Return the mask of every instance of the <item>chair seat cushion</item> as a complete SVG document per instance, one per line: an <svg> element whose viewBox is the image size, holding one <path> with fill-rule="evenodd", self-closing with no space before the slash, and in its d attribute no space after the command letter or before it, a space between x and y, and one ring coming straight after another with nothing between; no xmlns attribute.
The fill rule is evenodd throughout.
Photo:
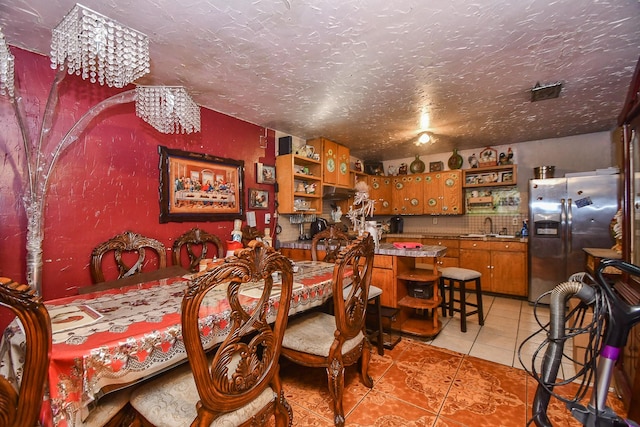
<svg viewBox="0 0 640 427"><path fill-rule="evenodd" d="M368 299L370 300L379 296L382 294L382 289L375 286L370 285ZM343 289L343 296L346 300L350 293L351 289L351 284Z"/></svg>
<svg viewBox="0 0 640 427"><path fill-rule="evenodd" d="M115 392L110 393L100 398L95 408L92 409L88 417L81 425L81 427L102 427L116 415L120 411L126 406L130 399L133 388L129 387L129 388Z"/></svg>
<svg viewBox="0 0 640 427"><path fill-rule="evenodd" d="M443 278L447 278L456 280L465 281L472 280L481 277L481 273L474 270L456 267L446 267L439 270Z"/></svg>
<svg viewBox="0 0 640 427"><path fill-rule="evenodd" d="M283 348L290 349L323 357L327 357L334 340L334 333L336 329L335 317L325 313L315 312L307 315L304 315L289 322L283 338ZM343 354L347 353L357 347L364 340L364 336L361 331L357 336L345 342L343 346Z"/></svg>
<svg viewBox="0 0 640 427"><path fill-rule="evenodd" d="M190 426L197 415L196 404L200 399L192 373L187 363L164 374L154 380L144 384L136 389L131 396L131 404L139 413L156 427L173 427ZM268 386L255 400L236 411L224 414L214 420L211 426L235 426L247 421L265 407L268 403L276 398L276 393Z"/></svg>

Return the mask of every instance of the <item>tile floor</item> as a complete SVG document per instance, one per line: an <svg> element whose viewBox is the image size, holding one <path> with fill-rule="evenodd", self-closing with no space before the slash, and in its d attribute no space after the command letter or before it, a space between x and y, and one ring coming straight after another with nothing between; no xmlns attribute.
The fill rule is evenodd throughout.
<svg viewBox="0 0 640 427"><path fill-rule="evenodd" d="M407 336L392 350L386 350L384 356L373 355L369 372L374 380L373 390L361 384L356 367L347 368L345 379L345 394L343 400L347 426L526 426L531 416L531 406L537 383L525 372L517 356L520 343L539 327L533 315L533 307L525 301L484 295L483 299L486 318L484 326L480 327L476 316L468 318L467 333L460 332L460 314L442 319L444 327L434 340L422 340ZM294 411L293 426L332 426L332 414L325 370L297 366L283 359L281 373L286 396ZM552 398L548 413L553 425L572 426L579 425L558 400ZM535 343L524 346L522 354L525 364L530 364ZM575 393L577 383L555 388L564 391L571 397ZM621 414L622 408L619 400L610 396L609 405ZM564 364L558 376L573 375L573 366ZM549 315L547 307L537 313L541 321L546 321Z"/></svg>
<svg viewBox="0 0 640 427"><path fill-rule="evenodd" d="M460 332L460 317L458 313L451 317L441 318L443 325L443 329L435 339L426 342L435 346L448 349L505 365L523 369L523 364L530 370L534 352L547 335L543 333L534 335L522 348L521 353L522 364L518 354L518 350L523 341L533 334L541 329L538 321L544 324L549 321L549 309L545 306L539 306L534 316L534 307L525 300L505 298L483 295L483 302L485 318L484 326L480 327L477 316L467 317L467 333ZM574 364L564 361L560 373L565 378L575 375ZM565 343L565 353L572 354L572 344L570 340Z"/></svg>

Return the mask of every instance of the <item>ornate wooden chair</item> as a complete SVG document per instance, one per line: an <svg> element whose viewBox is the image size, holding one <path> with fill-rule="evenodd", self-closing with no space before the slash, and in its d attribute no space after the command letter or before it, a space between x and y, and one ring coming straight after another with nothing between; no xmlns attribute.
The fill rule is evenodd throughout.
<svg viewBox="0 0 640 427"><path fill-rule="evenodd" d="M323 244L325 255L322 261L327 262L335 262L341 250L349 244L350 240L348 234L338 230L333 226L316 234L312 240L311 249L312 260L317 261L319 257L318 254L318 246ZM381 301L382 289L376 286L370 285L369 292L369 303L375 307L376 327L370 331L369 336L376 336L376 341L378 354L384 355L384 345ZM345 299L349 292L348 286L344 291Z"/></svg>
<svg viewBox="0 0 640 427"><path fill-rule="evenodd" d="M18 318L22 324L26 339L26 343L23 373L18 392L7 378L0 376L0 425L10 427L36 426L39 418L47 377L51 344L51 324L49 315L40 297L28 285L15 283L10 279L3 277L0 280L0 304L9 308Z"/></svg>
<svg viewBox="0 0 640 427"><path fill-rule="evenodd" d="M159 241L130 231L126 231L95 247L92 252L90 267L92 279L94 283L105 282L105 275L103 269L103 256L112 251L118 271L118 279L128 277L142 272L146 257L145 251L149 249L156 252L158 260L158 269L166 267L166 250L164 245ZM138 257L136 262L130 267L123 258L123 255L128 253L135 253Z"/></svg>
<svg viewBox="0 0 640 427"><path fill-rule="evenodd" d="M189 262L188 269L192 272L198 272L200 260L207 258L208 249L212 246L215 246L217 258L225 258L225 249L222 240L216 236L205 231L195 227L181 235L179 238L174 241L173 248L172 259L174 265L182 265L182 248L185 247ZM194 247L200 249L194 253Z"/></svg>
<svg viewBox="0 0 640 427"><path fill-rule="evenodd" d="M182 335L189 363L137 388L132 395L131 404L138 413L141 424L145 426L239 426L265 424L274 413L276 426L291 426L293 413L284 396L279 375L279 359L283 334L287 324L293 284L292 265L286 257L260 242L252 241L248 247L236 252L237 256L219 260L217 265L198 275L189 284L182 301ZM226 293L231 313L228 334L212 356L208 357L202 344L198 313L205 294L216 287ZM245 282L256 282L261 280L265 282L259 301L250 309L238 298ZM273 285L272 272L281 272L282 280L279 304L269 303Z"/></svg>
<svg viewBox="0 0 640 427"><path fill-rule="evenodd" d="M311 367L325 367L328 375L329 390L333 401L334 421L335 426L344 426L345 420L342 400L344 387L344 367L360 361L360 373L362 382L368 387L373 387L373 382L368 373L371 346L366 336L365 325L366 310L373 266L374 244L372 237L366 234L353 241L339 254L333 274L333 291L334 315L318 312L313 312L292 320L285 333L282 351L283 356L301 365ZM347 268L353 269L353 275L349 278L351 285L349 296L343 297L345 277L344 273Z"/></svg>
<svg viewBox="0 0 640 427"><path fill-rule="evenodd" d="M0 280L0 304L9 307L21 322L25 336L25 354L22 369L22 377L13 379L20 384L13 385L8 379L0 376L0 425L8 427L21 427L38 425L45 387L48 380L48 374L52 337L50 316L40 297L27 285L21 285L3 276ZM105 395L83 423L82 427L97 427L123 425L127 424L126 417L130 416L125 408L129 401L130 390L124 390ZM19 388L20 392L16 392L14 386Z"/></svg>
<svg viewBox="0 0 640 427"><path fill-rule="evenodd" d="M324 245L325 256L320 261L329 262L335 262L341 250L348 245L350 240L349 236L345 233L336 229L333 225L316 234L313 238L311 244L311 250L312 260L316 261L319 260L318 251L318 245L320 244Z"/></svg>

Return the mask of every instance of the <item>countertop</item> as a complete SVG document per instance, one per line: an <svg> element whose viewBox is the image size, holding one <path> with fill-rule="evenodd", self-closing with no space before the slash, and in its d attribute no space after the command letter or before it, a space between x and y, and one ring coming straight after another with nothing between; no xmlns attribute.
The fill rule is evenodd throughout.
<svg viewBox="0 0 640 427"><path fill-rule="evenodd" d="M418 249L398 249L391 243L381 243L375 251L375 254L380 255L400 256L409 257L437 257L444 256L447 248L445 246L431 245L425 245ZM311 249L311 241L291 241L289 242L280 242L280 248L297 249ZM318 249L322 249L322 246L318 244Z"/></svg>
<svg viewBox="0 0 640 427"><path fill-rule="evenodd" d="M402 239L406 241L406 239L414 239L418 240L423 238L438 239L448 239L471 240L490 241L527 242L529 238L515 237L507 237L500 235L477 235L473 234L469 235L451 234L440 234L418 233L413 233L394 234L385 233L382 237L388 241L393 241L393 239Z"/></svg>

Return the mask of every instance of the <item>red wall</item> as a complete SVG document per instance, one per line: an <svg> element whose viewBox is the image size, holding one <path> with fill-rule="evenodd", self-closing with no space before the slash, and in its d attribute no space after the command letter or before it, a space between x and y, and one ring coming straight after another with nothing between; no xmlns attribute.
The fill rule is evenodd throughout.
<svg viewBox="0 0 640 427"><path fill-rule="evenodd" d="M201 108L201 132L192 134L163 135L137 117L133 102L113 107L99 115L73 144L62 154L50 179L45 211L45 227L43 247L43 298L50 299L77 293L77 288L91 284L89 265L91 251L96 245L125 230L130 230L158 239L171 249L173 239L196 225L227 240L233 227L232 221L196 222L159 224L159 164L158 145L245 161L244 192L245 213L247 209L247 188L257 188L270 191L269 211L256 211L258 229L263 230L265 212L273 214L274 186L255 184L255 162L275 164L274 131L269 132L267 149L259 147L259 139L265 128L206 109ZM21 199L26 181L24 149L12 105L6 96L0 98L0 275L24 282L26 267L26 217ZM15 58L16 86L25 106L28 130L33 140L38 134L49 91L55 73L50 67L48 58L12 47ZM68 130L89 108L116 93L133 88L115 89L93 84L74 75L67 75L60 88L60 102L52 131L52 142L57 143Z"/></svg>

